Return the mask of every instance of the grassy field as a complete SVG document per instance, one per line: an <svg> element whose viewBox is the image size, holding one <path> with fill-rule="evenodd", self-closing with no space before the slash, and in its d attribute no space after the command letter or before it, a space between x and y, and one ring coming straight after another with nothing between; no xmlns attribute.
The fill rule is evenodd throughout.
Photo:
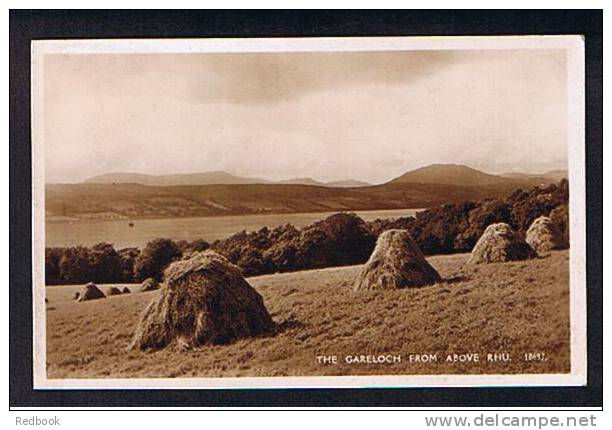
<svg viewBox="0 0 612 430"><path fill-rule="evenodd" d="M466 265L468 254L430 257L429 261L440 273L445 281L435 285L416 289L381 292L352 292L350 286L361 266L335 268L255 277L248 280L263 296L267 307L279 329L274 336L248 339L224 346L203 347L186 352L170 349L153 352L126 351L127 346L143 309L159 292L135 293L82 303L71 301L77 286L47 286L47 373L49 378L217 377L224 376L310 376L314 375L566 373L570 371L569 292L569 251L557 251L545 257L530 261L473 267ZM388 354L401 355L401 362L389 364L345 363L345 355ZM447 362L447 354L479 354L480 362ZM317 363L317 355L337 355L339 364L325 365ZM415 362L411 354L437 354L437 362ZM511 361L487 362L487 354L509 354ZM544 360L525 361L525 353L544 353Z"/></svg>

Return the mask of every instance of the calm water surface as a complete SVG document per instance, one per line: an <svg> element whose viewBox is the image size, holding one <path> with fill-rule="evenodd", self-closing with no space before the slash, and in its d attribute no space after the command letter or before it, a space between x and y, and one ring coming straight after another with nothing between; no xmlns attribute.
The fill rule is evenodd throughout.
<svg viewBox="0 0 612 430"><path fill-rule="evenodd" d="M80 245L89 246L102 242L112 243L117 248L132 246L141 247L151 240L160 237L176 240L188 240L203 239L207 241L212 241L228 237L242 230L251 231L257 230L265 226L271 229L289 223L300 228L327 217L336 212L320 213L278 214L183 218L133 220L133 227L129 227L128 220L54 222L46 223L46 240L47 246L71 246ZM355 211L356 214L366 221L382 218L390 219L413 215L421 209L401 209L397 210Z"/></svg>

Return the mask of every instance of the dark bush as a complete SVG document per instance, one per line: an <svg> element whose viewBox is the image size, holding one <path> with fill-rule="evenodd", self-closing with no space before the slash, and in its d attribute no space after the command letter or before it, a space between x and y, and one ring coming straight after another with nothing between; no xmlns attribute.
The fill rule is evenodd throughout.
<svg viewBox="0 0 612 430"><path fill-rule="evenodd" d="M172 240L166 239L156 239L148 243L136 259L134 265L134 281L139 282L151 277L160 282L165 269L170 263L179 258L182 254L180 249Z"/></svg>
<svg viewBox="0 0 612 430"><path fill-rule="evenodd" d="M210 248L210 244L207 241L200 239L191 242L184 240L182 240L175 243L181 251L182 254L185 255L190 254L194 252L201 252L206 250Z"/></svg>
<svg viewBox="0 0 612 430"><path fill-rule="evenodd" d="M416 221L415 225L411 231L411 235L425 254L431 254L440 253L442 254L455 252L455 241L458 235L466 230L469 226L469 212L477 207L477 203L471 202L467 202L460 204L449 204L438 208L423 211L416 214Z"/></svg>
<svg viewBox="0 0 612 430"><path fill-rule="evenodd" d="M118 251L121 261L120 263L121 267L121 278L120 282L124 282L129 283L134 282L134 264L136 260L140 253L140 249L133 247L125 248ZM117 280L112 282L118 282Z"/></svg>
<svg viewBox="0 0 612 430"><path fill-rule="evenodd" d="M568 202L569 196L568 181L564 179L557 185L553 184L542 187L536 187L528 192L515 192L508 199L512 209L512 226L516 229L523 235L536 218L543 216L548 216L554 208Z"/></svg>
<svg viewBox="0 0 612 430"><path fill-rule="evenodd" d="M122 263L122 259L118 252L114 249L113 245L106 243L100 243L93 246L90 251L91 267L91 278L94 282L101 283L110 283L123 279Z"/></svg>
<svg viewBox="0 0 612 430"><path fill-rule="evenodd" d="M59 263L61 282L69 284L76 284L85 283L91 281L93 272L91 265L90 251L87 247L80 246L75 247L65 248Z"/></svg>
<svg viewBox="0 0 612 430"><path fill-rule="evenodd" d="M287 241L280 241L263 252L263 258L267 263L267 267L273 272L286 272L296 270L297 265L296 262L296 244L291 240Z"/></svg>
<svg viewBox="0 0 612 430"><path fill-rule="evenodd" d="M377 219L368 223L371 232L377 237L383 232L387 230L395 229L399 229L411 231L415 227L416 219L413 217L399 217L401 218L389 219Z"/></svg>
<svg viewBox="0 0 612 430"><path fill-rule="evenodd" d="M45 248L45 281L46 285L56 285L62 283L60 268L60 263L64 250L63 248Z"/></svg>
<svg viewBox="0 0 612 430"><path fill-rule="evenodd" d="M482 202L470 211L468 217L468 226L456 236L454 243L454 252L470 252L487 227L492 224L502 222L510 224L512 220L511 209L507 203L499 199L495 199Z"/></svg>
<svg viewBox="0 0 612 430"><path fill-rule="evenodd" d="M339 213L317 222L303 229L295 240L296 256L295 264L297 269L329 267L363 263L368 259L375 245L376 237L371 232L365 222L355 214Z"/></svg>
<svg viewBox="0 0 612 430"><path fill-rule="evenodd" d="M272 270L269 270L268 265L260 250L250 247L246 247L241 253L240 257L237 264L242 270L243 276L252 276L264 273L268 273Z"/></svg>

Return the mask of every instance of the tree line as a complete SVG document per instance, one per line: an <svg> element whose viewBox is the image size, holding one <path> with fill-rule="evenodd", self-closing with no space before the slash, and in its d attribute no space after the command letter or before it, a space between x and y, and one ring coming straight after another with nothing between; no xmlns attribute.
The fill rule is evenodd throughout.
<svg viewBox="0 0 612 430"><path fill-rule="evenodd" d="M142 249L131 247L116 250L110 243L100 243L91 247L47 247L45 254L46 285L85 283L91 281L99 283L128 283L139 282L150 277L161 280L164 270L171 262L210 248L218 252L240 267L246 276L357 264L367 261L379 234L388 229L399 228L408 230L425 255L469 252L489 224L505 221L523 235L537 216L548 215L568 239L569 235L568 201L569 193L567 180L563 180L559 183L527 190L517 190L505 199L489 199L446 205L418 212L415 216L392 219L378 219L367 223L353 213L338 213L300 229L288 224L271 229L265 227L253 232L242 231L227 238L210 243L203 240L188 242L159 238L150 242Z"/></svg>

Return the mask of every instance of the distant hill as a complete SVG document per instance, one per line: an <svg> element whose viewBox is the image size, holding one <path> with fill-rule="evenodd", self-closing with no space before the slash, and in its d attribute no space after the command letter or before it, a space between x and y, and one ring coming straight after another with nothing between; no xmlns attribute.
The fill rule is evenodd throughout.
<svg viewBox="0 0 612 430"><path fill-rule="evenodd" d="M567 177L567 171L561 170L556 170L540 174L518 173L511 173L496 175L483 172L464 165L452 164L434 164L407 172L400 176L390 181L389 183L410 183L433 184L458 185L474 187L493 186L508 186L517 188L537 186L543 183L548 183L557 182Z"/></svg>
<svg viewBox="0 0 612 430"><path fill-rule="evenodd" d="M273 184L271 183L284 184L307 185L330 187L358 187L371 185L366 182L349 179L340 181L324 182L318 181L312 178L293 178L285 180L275 181L267 180L259 178L243 177L235 175L222 171L213 171L200 173L180 174L154 175L135 173L116 172L95 176L84 181L84 183L115 184L128 184L130 183L151 186L173 186L188 185L249 184Z"/></svg>
<svg viewBox="0 0 612 430"><path fill-rule="evenodd" d="M488 197L504 197L517 189L513 181L507 184L474 187L458 185L405 183L393 183L371 186L347 188L338 188L293 184L241 184L162 186L147 186L133 183L117 184L84 183L78 184L47 184L46 189L46 212L48 220L89 219L118 219L159 218L260 214L353 211L435 207L447 203L481 199Z"/></svg>
<svg viewBox="0 0 612 430"><path fill-rule="evenodd" d="M237 184L270 183L270 181L257 178L240 177L223 171L213 171L200 173L180 174L154 175L135 173L124 173L120 172L101 175L90 178L84 181L86 183L112 183L116 184L123 183L133 183L150 186L166 186L189 185L228 184Z"/></svg>
<svg viewBox="0 0 612 430"><path fill-rule="evenodd" d="M491 175L463 165L436 164L408 172L384 184L372 185L352 180L325 183L309 178L294 178L281 183L237 176L222 172L209 172L197 174L155 176L129 173L102 175L80 184L47 184L46 189L46 211L48 220L90 219L163 218L205 216L371 210L436 207L443 204L505 197L520 188L525 190L544 183L557 182L556 177L561 177L563 172L551 172L541 175Z"/></svg>
<svg viewBox="0 0 612 430"><path fill-rule="evenodd" d="M506 173L499 175L508 178L531 179L537 179L553 181L557 182L563 179L568 179L568 174L567 170L553 170L547 172L538 174L522 173L513 172L511 173Z"/></svg>
<svg viewBox="0 0 612 430"><path fill-rule="evenodd" d="M390 181L390 183L423 183L453 185L474 186L493 185L507 183L509 179L500 176L489 174L483 172L464 165L452 164L434 164L407 172L400 176Z"/></svg>
<svg viewBox="0 0 612 430"><path fill-rule="evenodd" d="M365 187L373 185L369 183L364 181L352 180L353 179L349 180L344 180L328 182L325 185L329 187L347 188L360 187Z"/></svg>
<svg viewBox="0 0 612 430"><path fill-rule="evenodd" d="M278 184L290 184L303 185L322 186L326 186L326 184L322 182L316 180L312 178L293 178L285 180L277 181Z"/></svg>
<svg viewBox="0 0 612 430"><path fill-rule="evenodd" d="M354 179L325 182L318 181L312 178L294 178L286 180L279 181L276 183L283 184L292 184L307 185L328 187L343 188L361 187L368 186L372 186L368 182L362 181L352 180Z"/></svg>

